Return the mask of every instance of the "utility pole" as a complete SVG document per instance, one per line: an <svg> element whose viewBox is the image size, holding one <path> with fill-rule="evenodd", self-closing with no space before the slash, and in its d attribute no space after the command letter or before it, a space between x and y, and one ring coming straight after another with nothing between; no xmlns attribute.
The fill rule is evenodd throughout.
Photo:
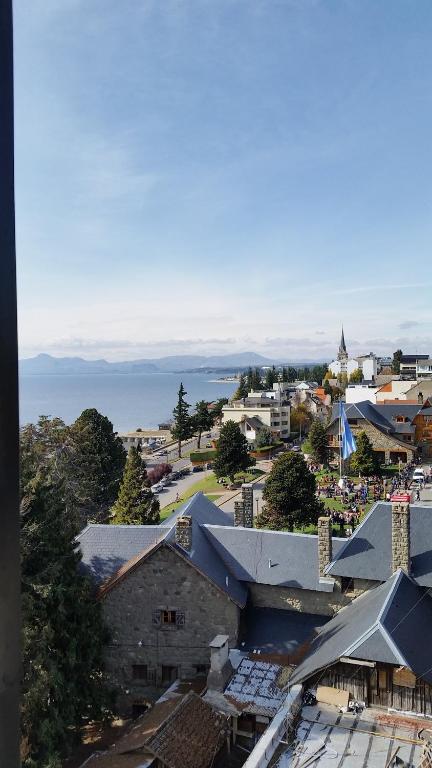
<svg viewBox="0 0 432 768"><path fill-rule="evenodd" d="M2 363L2 373L0 377L0 509L1 528L0 545L0 764L8 768L19 768L19 685L21 665L20 620L19 504L18 379L16 304L15 224L14 207L14 156L12 0L0 0L0 352Z"/></svg>

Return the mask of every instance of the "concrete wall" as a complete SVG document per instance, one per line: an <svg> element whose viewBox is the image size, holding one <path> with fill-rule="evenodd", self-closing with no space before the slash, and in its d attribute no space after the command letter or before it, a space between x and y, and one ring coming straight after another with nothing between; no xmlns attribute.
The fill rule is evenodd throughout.
<svg viewBox="0 0 432 768"><path fill-rule="evenodd" d="M105 619L112 632L111 644L108 648L106 662L111 681L119 692L118 709L123 712L134 701L140 698L152 697L152 692L162 684L162 665L176 667L180 678L197 675L196 665L210 665L210 655L209 642L218 634L227 634L231 645L236 644L239 622L239 609L231 600L203 577L188 563L169 548L161 547L144 561L138 568L125 578L102 599ZM175 610L184 613L184 626L158 626L153 623L155 614L161 610ZM149 680L137 680L133 678L132 665L148 665Z"/></svg>
<svg viewBox="0 0 432 768"><path fill-rule="evenodd" d="M300 685L294 685L288 694L281 708L277 713L261 737L244 764L242 768L267 768L282 740L286 740L286 734L290 732L294 727L295 719L301 708L303 687Z"/></svg>

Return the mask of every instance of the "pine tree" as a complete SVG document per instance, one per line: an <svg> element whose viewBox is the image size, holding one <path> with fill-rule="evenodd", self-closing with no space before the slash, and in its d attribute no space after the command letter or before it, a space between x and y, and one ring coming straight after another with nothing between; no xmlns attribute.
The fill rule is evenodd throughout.
<svg viewBox="0 0 432 768"><path fill-rule="evenodd" d="M286 529L293 530L295 524L299 526L317 523L318 516L323 513L324 507L316 495L316 482L314 474L309 470L301 453L286 452L276 459L264 487L263 498L266 503L261 513L257 519L257 527L266 527L278 530Z"/></svg>
<svg viewBox="0 0 432 768"><path fill-rule="evenodd" d="M201 444L202 433L211 429L213 425L213 416L209 409L209 403L203 400L201 400L196 403L195 412L192 417L193 427L194 432L198 433L197 447L200 448Z"/></svg>
<svg viewBox="0 0 432 768"><path fill-rule="evenodd" d="M178 441L178 454L181 458L181 442L189 438L193 435L193 422L191 417L189 414L189 405L185 400L185 395L187 394L181 382L178 394L178 399L177 406L173 409L174 422L171 431L172 436Z"/></svg>
<svg viewBox="0 0 432 768"><path fill-rule="evenodd" d="M251 367L249 367L246 376L246 385L248 392L251 392L253 389L254 376L253 371Z"/></svg>
<svg viewBox="0 0 432 768"><path fill-rule="evenodd" d="M265 390L269 391L273 389L273 384L277 382L278 376L274 365L272 368L268 368L266 371L264 385Z"/></svg>
<svg viewBox="0 0 432 768"><path fill-rule="evenodd" d="M118 497L112 509L113 516L112 523L117 524L144 525L157 525L161 521L159 512L160 506L158 500L148 487L147 472L139 450L135 447L131 447L129 451L122 480L119 491Z"/></svg>
<svg viewBox="0 0 432 768"><path fill-rule="evenodd" d="M252 373L252 385L251 389L254 391L258 391L262 390L263 386L262 381L261 372L259 368L255 368Z"/></svg>
<svg viewBox="0 0 432 768"><path fill-rule="evenodd" d="M69 517L64 514L64 487L40 480L35 485L31 496L24 499L21 523L22 567L23 661L22 705L23 765L30 768L55 768L79 738L84 719L97 719L108 716L112 701L106 685L103 663L103 651L109 635L103 625L100 603L94 601L89 582L79 571L79 559L74 538L76 533Z"/></svg>
<svg viewBox="0 0 432 768"><path fill-rule="evenodd" d="M227 421L222 426L216 450L216 456L214 462L214 472L217 478L228 477L234 483L235 474L240 471L244 471L255 463L248 451L247 440L241 432L238 424L232 421Z"/></svg>
<svg viewBox="0 0 432 768"><path fill-rule="evenodd" d="M245 375L241 372L239 379L239 383L236 391L233 396L233 400L239 400L248 397L248 390L247 381Z"/></svg>
<svg viewBox="0 0 432 768"><path fill-rule="evenodd" d="M401 373L400 372L400 366L401 360L403 356L403 353L401 349L399 349L394 352L393 356L392 365L392 373L397 374Z"/></svg>
<svg viewBox="0 0 432 768"><path fill-rule="evenodd" d="M356 437L356 451L350 456L350 467L353 472L364 477L369 477L380 474L381 470L379 458L377 454L373 449L372 443L365 432L361 430Z"/></svg>
<svg viewBox="0 0 432 768"><path fill-rule="evenodd" d="M313 460L321 464L327 464L328 458L328 442L326 429L323 423L316 418L312 423L308 437L311 448Z"/></svg>
<svg viewBox="0 0 432 768"><path fill-rule="evenodd" d="M65 446L65 476L74 481L72 491L75 497L75 501L82 515L88 520L102 522L107 520L109 512L117 497L126 461L126 453L121 442L108 418L100 414L95 408L83 411L69 430L69 438Z"/></svg>

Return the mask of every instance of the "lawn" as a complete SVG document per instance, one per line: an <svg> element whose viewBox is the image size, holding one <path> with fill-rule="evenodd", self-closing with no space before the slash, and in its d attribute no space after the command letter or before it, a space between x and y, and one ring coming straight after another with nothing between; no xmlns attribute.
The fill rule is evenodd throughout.
<svg viewBox="0 0 432 768"><path fill-rule="evenodd" d="M226 491L222 484L218 484L217 480L213 472L211 474L191 485L188 489L183 492L180 500L162 508L160 513L161 521L165 520L171 513L196 493L201 491L212 501L219 498L222 492ZM250 482L265 473L260 470L256 469L252 472L236 474L236 480L246 482Z"/></svg>

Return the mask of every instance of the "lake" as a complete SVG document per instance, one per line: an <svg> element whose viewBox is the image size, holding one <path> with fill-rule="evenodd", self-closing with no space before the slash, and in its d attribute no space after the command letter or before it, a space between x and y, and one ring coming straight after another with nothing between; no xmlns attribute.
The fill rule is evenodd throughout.
<svg viewBox="0 0 432 768"><path fill-rule="evenodd" d="M211 401L221 397L230 397L236 389L236 382L215 381L218 374L188 373L151 373L143 374L21 375L20 380L20 424L35 422L41 414L60 417L68 424L74 421L84 409L94 407L109 418L117 431L125 431L148 427L153 428L171 416L176 403L179 386L182 381L187 393L186 399L192 406L200 399Z"/></svg>

